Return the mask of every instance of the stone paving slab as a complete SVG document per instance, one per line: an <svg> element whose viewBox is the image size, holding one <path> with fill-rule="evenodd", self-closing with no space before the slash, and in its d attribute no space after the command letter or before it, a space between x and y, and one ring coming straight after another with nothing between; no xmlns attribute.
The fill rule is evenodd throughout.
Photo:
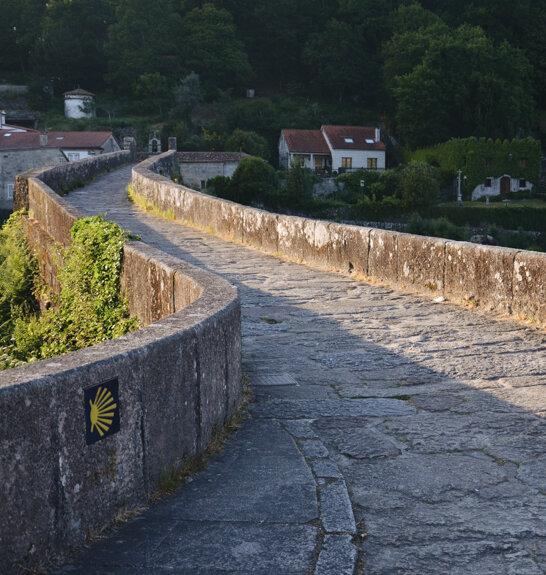
<svg viewBox="0 0 546 575"><path fill-rule="evenodd" d="M224 276L240 288L243 311L243 364L251 382L259 383L249 421L200 475L174 495L93 548L71 567L70 573L238 574L375 575L546 575L546 337L543 332L444 303L436 303L282 261L139 211L125 199L130 169L120 169L67 196L86 213L103 212L163 251ZM290 374L291 385L271 385L279 374Z"/></svg>

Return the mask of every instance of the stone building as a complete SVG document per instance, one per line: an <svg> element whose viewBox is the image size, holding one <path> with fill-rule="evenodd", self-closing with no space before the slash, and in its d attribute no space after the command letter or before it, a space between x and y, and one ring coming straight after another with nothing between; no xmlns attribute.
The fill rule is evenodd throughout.
<svg viewBox="0 0 546 575"><path fill-rule="evenodd" d="M94 99L94 94L85 90L78 88L64 93L64 102L65 116L72 119L91 118L95 116Z"/></svg>
<svg viewBox="0 0 546 575"><path fill-rule="evenodd" d="M55 132L43 133L33 130L22 131L16 127L10 127L14 129L6 129L0 130L0 209L11 209L13 201L13 193L16 175L25 171L39 167L64 163L81 159L91 156L121 150L111 132Z"/></svg>
<svg viewBox="0 0 546 575"><path fill-rule="evenodd" d="M489 177L481 184L475 187L475 188L472 192L471 200L477 200L483 197L506 196L510 193L525 190L533 190L533 183L523 178L515 178L507 174L505 174L499 177Z"/></svg>
<svg viewBox="0 0 546 575"><path fill-rule="evenodd" d="M381 138L381 130L376 127L324 125L320 130L306 130L286 129L282 130L279 142L279 167L286 169L295 164L299 164L314 171L325 173L332 172L341 173L365 169L378 170L386 168L386 147Z"/></svg>
<svg viewBox="0 0 546 575"><path fill-rule="evenodd" d="M187 186L197 190L202 190L206 188L207 181L218 176L232 177L240 162L243 158L248 157L248 154L241 152L180 152L178 155L183 182Z"/></svg>

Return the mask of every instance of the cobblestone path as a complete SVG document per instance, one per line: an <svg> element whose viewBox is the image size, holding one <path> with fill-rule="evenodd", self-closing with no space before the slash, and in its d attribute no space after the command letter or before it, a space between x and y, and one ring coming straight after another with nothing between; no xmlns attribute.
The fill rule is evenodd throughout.
<svg viewBox="0 0 546 575"><path fill-rule="evenodd" d="M143 213L127 202L125 191L131 171L124 167L69 195L69 200L88 213L102 212L162 250L222 275L239 286L243 305L244 367L255 391L248 421L229 441L225 451L183 488L89 550L79 562L64 568L61 573L120 574L354 575L538 575L546 573L546 349L544 333L445 304L438 304L289 263Z"/></svg>

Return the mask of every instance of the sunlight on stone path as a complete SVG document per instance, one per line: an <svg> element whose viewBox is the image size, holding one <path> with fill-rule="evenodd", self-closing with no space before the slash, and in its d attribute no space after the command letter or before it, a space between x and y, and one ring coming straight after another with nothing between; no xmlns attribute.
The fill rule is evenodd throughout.
<svg viewBox="0 0 546 575"><path fill-rule="evenodd" d="M63 568L62 573L290 574L443 575L540 575L546 573L546 349L544 333L511 322L499 321L453 306L431 302L284 262L138 211L125 198L130 168L108 174L67 198L88 214L102 212L152 245L223 276L240 287L243 310L244 368L252 383L255 397L249 420L208 467L181 490L96 546L79 563Z"/></svg>

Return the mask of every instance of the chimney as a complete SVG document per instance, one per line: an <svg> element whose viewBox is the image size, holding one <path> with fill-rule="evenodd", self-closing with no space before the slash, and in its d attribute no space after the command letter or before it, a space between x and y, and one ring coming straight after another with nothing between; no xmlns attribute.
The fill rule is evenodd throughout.
<svg viewBox="0 0 546 575"><path fill-rule="evenodd" d="M40 134L40 146L43 147L47 146L48 142L48 136L47 131L46 133Z"/></svg>
<svg viewBox="0 0 546 575"><path fill-rule="evenodd" d="M375 128L375 140L376 142L380 142L381 140L381 132L380 128Z"/></svg>
<svg viewBox="0 0 546 575"><path fill-rule="evenodd" d="M6 113L4 110L0 110L0 130L6 123Z"/></svg>

